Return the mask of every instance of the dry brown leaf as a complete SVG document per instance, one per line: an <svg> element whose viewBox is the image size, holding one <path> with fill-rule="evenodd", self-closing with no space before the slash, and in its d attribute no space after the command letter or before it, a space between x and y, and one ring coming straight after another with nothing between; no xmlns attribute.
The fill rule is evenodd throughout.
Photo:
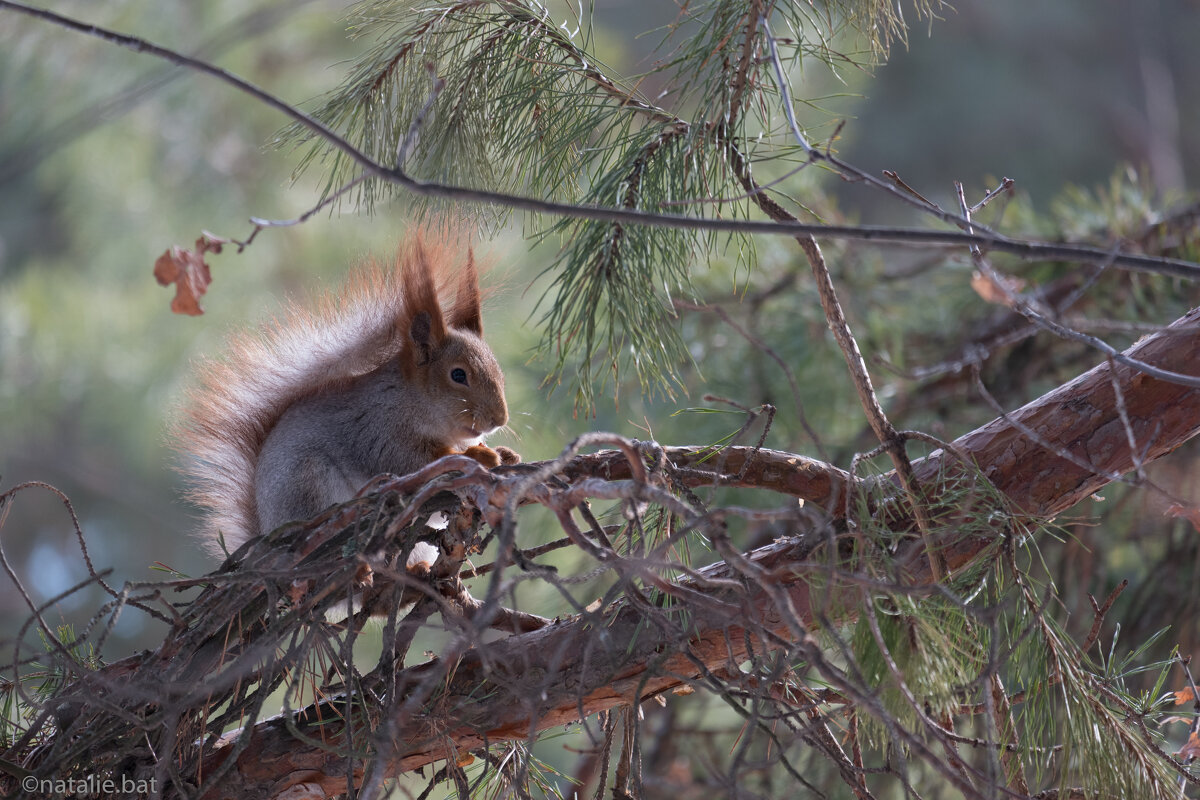
<svg viewBox="0 0 1200 800"><path fill-rule="evenodd" d="M1192 506L1185 506L1178 503L1174 503L1164 512L1169 516L1186 518L1192 524L1194 529L1200 532L1200 508Z"/></svg>
<svg viewBox="0 0 1200 800"><path fill-rule="evenodd" d="M1174 693L1175 697L1175 705L1183 705L1189 703L1194 702L1194 695L1193 691L1190 687Z"/></svg>
<svg viewBox="0 0 1200 800"><path fill-rule="evenodd" d="M1193 761L1200 756L1200 731L1193 731L1187 741L1177 754L1185 763Z"/></svg>
<svg viewBox="0 0 1200 800"><path fill-rule="evenodd" d="M205 293L211 281L210 268L203 258L207 252L219 253L228 240L205 233L195 241L195 250L188 250L178 246L172 246L155 261L154 276L161 286L176 285L176 294L171 303L171 310L175 313L195 316L204 313L198 301Z"/></svg>
<svg viewBox="0 0 1200 800"><path fill-rule="evenodd" d="M1025 287L1025 281L1015 277L1002 275L998 273L986 274L977 270L972 273L971 287L985 302L1011 307L1013 303L1013 297L1019 294Z"/></svg>

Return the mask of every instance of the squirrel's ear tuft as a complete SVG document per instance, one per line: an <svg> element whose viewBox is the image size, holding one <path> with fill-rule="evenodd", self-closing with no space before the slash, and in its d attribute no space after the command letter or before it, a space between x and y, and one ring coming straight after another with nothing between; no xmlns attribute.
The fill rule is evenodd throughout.
<svg viewBox="0 0 1200 800"><path fill-rule="evenodd" d="M420 311L414 315L410 323L409 334L413 347L414 363L418 366L426 364L432 361L436 344L434 340L431 314L425 311Z"/></svg>
<svg viewBox="0 0 1200 800"><path fill-rule="evenodd" d="M413 366L429 363L437 349L444 344L447 334L446 327L435 286L430 253L419 235L401 254L401 264L404 305L403 313L397 321L401 334L409 340L409 346L402 351L406 362Z"/></svg>
<svg viewBox="0 0 1200 800"><path fill-rule="evenodd" d="M482 337L481 301L478 274L473 251L469 251L467 263L461 274L459 285L454 305L450 313L449 327L468 330Z"/></svg>

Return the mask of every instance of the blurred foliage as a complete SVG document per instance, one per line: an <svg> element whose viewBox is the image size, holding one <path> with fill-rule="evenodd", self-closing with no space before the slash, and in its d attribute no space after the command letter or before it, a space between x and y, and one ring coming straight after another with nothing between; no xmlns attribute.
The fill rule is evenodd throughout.
<svg viewBox="0 0 1200 800"><path fill-rule="evenodd" d="M1200 73L1200 53L1191 43L1200 23L1200 6L1189 0L1063 0L1051 3L1022 0L1005 3L957 3L926 31L912 30L907 48L894 48L888 63L860 87L870 99L855 109L855 122L847 126L842 153L852 163L869 170L894 169L929 198L953 208L953 181L958 180L977 193L992 176L1007 175L1028 191L1042 211L1067 185L1090 186L1105 182L1117 163L1135 163L1145 170L1157 192L1169 194L1195 188L1200 151L1200 84L1189 77ZM835 187L840 198L878 222L899 217L897 205L856 186Z"/></svg>

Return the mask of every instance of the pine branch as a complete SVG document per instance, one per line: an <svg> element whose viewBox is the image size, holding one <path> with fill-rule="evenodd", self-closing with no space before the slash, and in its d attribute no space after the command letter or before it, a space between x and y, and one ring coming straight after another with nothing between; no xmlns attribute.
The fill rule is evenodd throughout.
<svg viewBox="0 0 1200 800"><path fill-rule="evenodd" d="M609 77L571 40L519 2L488 4L475 0L422 8L417 18L389 17L393 2L373 7L385 26L398 27L350 76L345 90L312 116L218 67L143 40L8 0L0 0L0 8L32 16L207 74L282 112L318 143L308 158L331 148L336 153L326 192L342 185L339 176L350 167L368 202L382 185L419 197L591 222L570 230L572 244L556 271L544 345L562 371L569 351L578 354L580 400L586 406L592 401L592 370L619 378L632 362L647 390L657 387L669 392L678 363L688 360L661 286L688 291L691 260L703 234L801 236L885 244L917 244L1009 253L1025 259L1091 263L1197 279L1200 266L1186 261L1081 246L1022 241L976 226L954 214L924 205L895 186L813 147L807 157L828 163L844 175L889 192L967 231L827 225L745 219L744 198L726 203L725 218L659 212L669 202L721 201L722 190L750 167L759 132L772 133L770 105L762 96L768 72L779 65L778 44L751 6L732 0L717 0L697 33L664 64L684 76L681 92L711 99L690 122L649 103ZM412 164L389 163L428 95L427 61L441 56L448 69L442 101L422 128ZM897 33L898 20L887 3L849 4L847 20L880 24L878 47ZM772 8L794 33L821 31L804 4L780 3ZM583 202L566 202L585 173L593 176ZM829 55L822 45L799 38L792 51ZM771 47L771 59L756 56L762 34ZM338 130L359 131L359 146ZM491 75L492 90L484 95L482 75ZM633 363L627 353L632 343L642 356ZM506 142L503 150L493 152L493 141ZM754 112L756 129L742 110ZM501 189L467 187L462 181ZM433 179L414 177L433 170Z"/></svg>

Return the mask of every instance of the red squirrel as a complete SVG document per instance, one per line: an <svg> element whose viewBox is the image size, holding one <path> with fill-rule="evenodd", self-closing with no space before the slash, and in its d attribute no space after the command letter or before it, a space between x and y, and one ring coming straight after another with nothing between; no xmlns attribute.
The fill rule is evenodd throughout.
<svg viewBox="0 0 1200 800"><path fill-rule="evenodd" d="M512 450L483 446L482 437L508 423L503 374L491 349L483 342L478 276L472 254L467 252L453 301L444 312L436 284L456 255L453 246L421 234L402 244L394 266L362 268L339 293L323 296L314 309L294 306L259 330L234 335L225 360L203 362L199 368L200 385L187 396L175 440L186 461L181 469L192 483L191 497L207 509L204 537L212 550L234 550L247 540L290 521L308 519L333 504L348 500L372 478L381 473L407 474L449 453L466 453L488 467L521 460Z"/></svg>

